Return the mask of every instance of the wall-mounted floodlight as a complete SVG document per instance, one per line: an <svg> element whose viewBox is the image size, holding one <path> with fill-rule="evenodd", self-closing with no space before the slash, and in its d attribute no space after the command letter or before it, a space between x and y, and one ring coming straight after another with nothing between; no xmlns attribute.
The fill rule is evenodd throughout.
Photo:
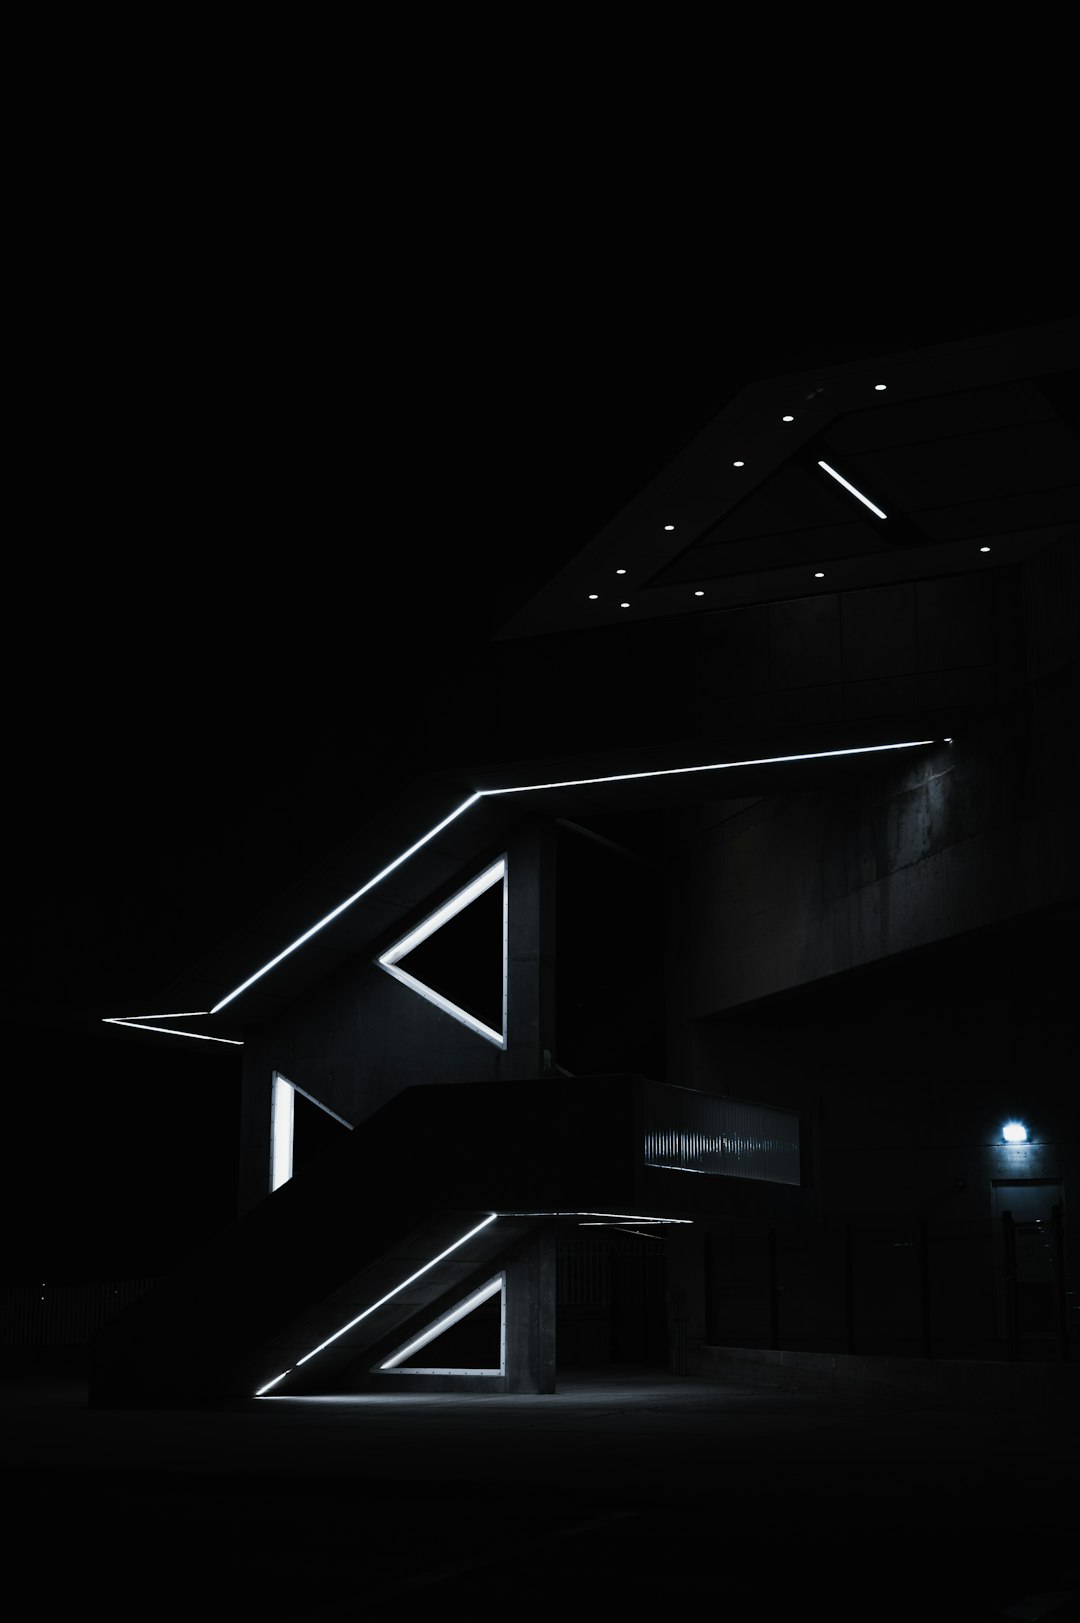
<svg viewBox="0 0 1080 1623"><path fill-rule="evenodd" d="M1006 1143L1015 1144L1025 1143L1028 1139L1028 1129L1023 1123L1012 1119L1002 1126L1002 1137Z"/></svg>

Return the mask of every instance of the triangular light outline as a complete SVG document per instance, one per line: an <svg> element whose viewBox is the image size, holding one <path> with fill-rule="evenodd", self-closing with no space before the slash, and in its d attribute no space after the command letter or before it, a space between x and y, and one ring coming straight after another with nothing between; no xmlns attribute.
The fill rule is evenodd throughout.
<svg viewBox="0 0 1080 1623"><path fill-rule="evenodd" d="M388 1359L372 1367L372 1374L500 1376L506 1374L506 1275L504 1270L488 1280L430 1323L418 1334L411 1337L394 1351ZM498 1368L466 1368L405 1366L402 1361L421 1349L498 1293L500 1297L500 1359Z"/></svg>
<svg viewBox="0 0 1080 1623"><path fill-rule="evenodd" d="M508 871L505 853L385 951L376 961L383 970L477 1034L503 1049L507 1048L508 912ZM488 890L501 881L503 888L502 988L502 1029L498 1031L400 967L399 961Z"/></svg>
<svg viewBox="0 0 1080 1623"><path fill-rule="evenodd" d="M272 1193L293 1177L294 1115L295 1095L299 1093L326 1114L352 1131L352 1124L324 1103L291 1081L284 1073L274 1070L272 1074L270 1137L270 1188Z"/></svg>

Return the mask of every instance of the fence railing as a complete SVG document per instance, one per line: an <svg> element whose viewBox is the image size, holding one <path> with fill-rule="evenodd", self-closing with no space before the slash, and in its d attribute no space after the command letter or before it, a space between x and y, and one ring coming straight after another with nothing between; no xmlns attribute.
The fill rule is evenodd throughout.
<svg viewBox="0 0 1080 1623"><path fill-rule="evenodd" d="M0 1287L0 1350L78 1347L86 1345L98 1330L156 1283L154 1278L123 1281L26 1285Z"/></svg>
<svg viewBox="0 0 1080 1623"><path fill-rule="evenodd" d="M996 1225L989 1216L984 1220L827 1220L818 1224L737 1223L706 1236L706 1343L806 1351L933 1357L1067 1359L1075 1353L1079 1325L1070 1325L1063 1228L1059 1221L1036 1246L1010 1223Z"/></svg>

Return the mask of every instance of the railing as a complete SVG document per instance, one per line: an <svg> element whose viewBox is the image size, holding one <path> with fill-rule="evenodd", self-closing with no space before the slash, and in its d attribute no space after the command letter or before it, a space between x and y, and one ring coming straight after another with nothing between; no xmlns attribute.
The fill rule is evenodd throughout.
<svg viewBox="0 0 1080 1623"><path fill-rule="evenodd" d="M156 1283L153 1278L106 1282L72 1283L11 1286L0 1289L0 1349L32 1349L85 1346L101 1327Z"/></svg>
<svg viewBox="0 0 1080 1623"><path fill-rule="evenodd" d="M796 1224L739 1221L706 1236L706 1343L716 1345L891 1356L1065 1360L1075 1357L1079 1313L1067 1288L1062 1224L1049 1235L1037 1278L1025 1265L1010 1224L996 1225L989 1216L984 1219L865 1218Z"/></svg>
<svg viewBox="0 0 1080 1623"><path fill-rule="evenodd" d="M796 1112L670 1086L644 1083L644 1159L647 1166L694 1173L799 1185L801 1157L799 1116Z"/></svg>

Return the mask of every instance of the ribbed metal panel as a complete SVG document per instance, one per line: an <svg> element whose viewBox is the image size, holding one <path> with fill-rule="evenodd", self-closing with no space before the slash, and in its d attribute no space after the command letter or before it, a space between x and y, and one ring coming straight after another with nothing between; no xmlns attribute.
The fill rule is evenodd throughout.
<svg viewBox="0 0 1080 1623"><path fill-rule="evenodd" d="M703 1174L735 1177L796 1185L800 1184L800 1141L798 1113L763 1105L713 1096L687 1089L646 1086L644 1098L645 1136L645 1165Z"/></svg>
<svg viewBox="0 0 1080 1623"><path fill-rule="evenodd" d="M86 1344L97 1331L155 1283L152 1278L114 1282L9 1287L0 1292L0 1346L11 1348L79 1346Z"/></svg>

